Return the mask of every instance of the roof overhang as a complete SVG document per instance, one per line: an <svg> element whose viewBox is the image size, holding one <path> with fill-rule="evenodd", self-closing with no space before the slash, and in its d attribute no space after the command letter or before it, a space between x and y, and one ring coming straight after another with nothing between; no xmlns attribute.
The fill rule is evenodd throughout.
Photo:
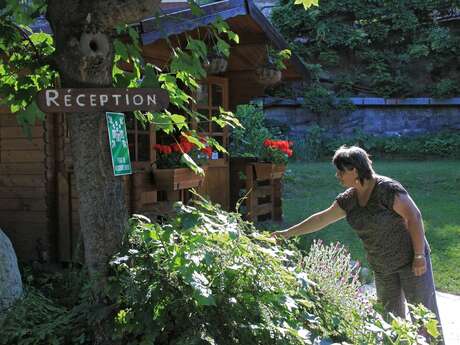
<svg viewBox="0 0 460 345"><path fill-rule="evenodd" d="M280 50L289 48L288 44L285 40L256 6L252 0L226 0L202 6L203 14L198 17L194 15L190 9L181 10L176 12L169 13L158 17L146 19L140 22L141 41L144 46L150 45L174 35L180 35L207 26L219 18L226 21L230 24L230 29L238 33L238 30L233 30L232 23L237 19L241 19L249 21L257 25L263 35L261 44L269 43L271 45ZM297 55L293 53L287 69L294 69L298 79L308 79L310 74L305 65Z"/></svg>

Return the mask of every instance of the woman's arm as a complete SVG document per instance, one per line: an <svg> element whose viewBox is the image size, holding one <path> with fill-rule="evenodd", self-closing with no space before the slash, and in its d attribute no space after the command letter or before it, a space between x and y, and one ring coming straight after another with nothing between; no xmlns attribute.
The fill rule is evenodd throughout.
<svg viewBox="0 0 460 345"><path fill-rule="evenodd" d="M338 204L336 200L329 208L312 215L300 223L293 226L285 230L273 232L272 235L274 237L280 237L289 238L295 236L314 232L319 230L325 227L330 224L335 222L345 217L346 213Z"/></svg>
<svg viewBox="0 0 460 345"><path fill-rule="evenodd" d="M426 270L425 249L425 241L424 228L421 213L411 197L407 194L399 193L395 197L393 208L395 212L399 214L405 221L412 241L415 256L413 263L413 273L418 276L424 274Z"/></svg>

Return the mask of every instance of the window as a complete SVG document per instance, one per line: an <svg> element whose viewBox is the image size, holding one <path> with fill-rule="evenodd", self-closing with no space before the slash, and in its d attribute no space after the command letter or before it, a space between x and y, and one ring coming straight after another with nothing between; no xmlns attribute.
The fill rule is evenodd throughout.
<svg viewBox="0 0 460 345"><path fill-rule="evenodd" d="M153 143L153 129L148 124L144 127L142 123L138 120L136 118L133 113L126 113L126 123L129 147L131 161L136 162L153 162L153 156L152 147L151 143Z"/></svg>
<svg viewBox="0 0 460 345"><path fill-rule="evenodd" d="M209 77L207 80L200 83L200 87L197 93L197 101L196 110L203 116L196 125L197 131L207 136L212 137L218 141L222 146L227 147L228 143L228 128L223 128L211 121L211 118L219 114L219 107L226 109L228 109L227 83L227 79L216 77ZM225 158L221 152L215 152L215 156L214 159L219 158Z"/></svg>

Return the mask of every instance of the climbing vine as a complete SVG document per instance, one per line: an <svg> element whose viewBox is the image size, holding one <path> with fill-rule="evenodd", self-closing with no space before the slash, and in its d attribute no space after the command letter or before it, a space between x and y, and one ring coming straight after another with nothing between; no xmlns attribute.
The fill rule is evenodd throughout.
<svg viewBox="0 0 460 345"><path fill-rule="evenodd" d="M285 37L290 41L293 51L297 53L309 64L316 67L312 74L314 79L322 82L327 81L330 88L338 94L347 96L362 93L373 94L384 97L432 96L437 97L446 97L455 95L459 93L460 70L459 65L460 35L456 34L450 25L437 20L459 6L459 0L425 0L411 1L395 0L385 1L363 0L320 0L318 6L312 6L303 11L290 0L280 0L279 6L275 8L272 14L273 22Z"/></svg>

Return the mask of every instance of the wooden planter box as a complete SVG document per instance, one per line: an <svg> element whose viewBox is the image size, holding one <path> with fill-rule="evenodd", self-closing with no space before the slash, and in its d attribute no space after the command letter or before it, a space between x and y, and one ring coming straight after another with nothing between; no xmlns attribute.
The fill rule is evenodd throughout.
<svg viewBox="0 0 460 345"><path fill-rule="evenodd" d="M194 173L191 169L187 168L178 168L174 169L154 169L153 171L154 179L157 190L170 191L174 191L196 187L200 187L203 183L204 177Z"/></svg>
<svg viewBox="0 0 460 345"><path fill-rule="evenodd" d="M258 162L256 163L252 163L253 167L254 167L256 180L261 181L259 180L280 179L284 175L285 169L285 165L277 165L269 163L262 163Z"/></svg>

